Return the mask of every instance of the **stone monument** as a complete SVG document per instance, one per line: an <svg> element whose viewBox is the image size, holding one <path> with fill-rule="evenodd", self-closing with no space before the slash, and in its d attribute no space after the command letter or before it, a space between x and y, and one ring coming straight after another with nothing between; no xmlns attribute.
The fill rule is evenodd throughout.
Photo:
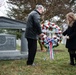
<svg viewBox="0 0 76 75"><path fill-rule="evenodd" d="M24 59L28 57L28 52L27 41L25 37L26 23L18 21L4 17L0 17L0 29L17 29L15 30L20 29L21 31L21 50L17 50L16 47L16 35L6 34L1 33L0 36L0 60L13 59Z"/></svg>

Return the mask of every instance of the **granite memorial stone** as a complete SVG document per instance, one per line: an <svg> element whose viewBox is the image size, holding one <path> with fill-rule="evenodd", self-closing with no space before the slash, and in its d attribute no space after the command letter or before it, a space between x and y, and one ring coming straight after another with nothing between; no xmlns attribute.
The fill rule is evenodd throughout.
<svg viewBox="0 0 76 75"><path fill-rule="evenodd" d="M16 35L9 34L5 34L1 33L0 36L0 60L14 59L24 59L28 57L28 52L27 41L25 37L26 23L22 22L12 19L4 17L0 17L0 29L9 29L13 30L11 29L17 30L21 30L21 39L20 37L21 43L21 48L20 49L22 50L18 50L16 47L16 39L17 41L16 36Z"/></svg>

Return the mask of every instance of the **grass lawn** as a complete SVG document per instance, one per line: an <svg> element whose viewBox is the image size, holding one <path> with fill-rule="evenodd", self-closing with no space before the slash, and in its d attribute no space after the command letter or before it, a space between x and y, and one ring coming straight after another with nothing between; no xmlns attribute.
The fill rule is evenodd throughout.
<svg viewBox="0 0 76 75"><path fill-rule="evenodd" d="M26 64L26 60L22 59L23 60L3 60L5 61L1 60L0 61L0 75L76 75L76 66L73 66L69 65L69 56L67 50L64 46L65 45L60 44L58 47L54 48L54 60L51 60L49 56L49 52L41 52L39 49L40 49L38 45L38 50L35 58L35 63L39 64L36 66L27 66Z"/></svg>

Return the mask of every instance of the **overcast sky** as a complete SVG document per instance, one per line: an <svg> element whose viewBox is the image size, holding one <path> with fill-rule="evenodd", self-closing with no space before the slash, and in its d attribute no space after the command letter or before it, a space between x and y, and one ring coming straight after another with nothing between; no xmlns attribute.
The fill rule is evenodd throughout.
<svg viewBox="0 0 76 75"><path fill-rule="evenodd" d="M2 3L0 4L2 6L0 7L0 16L6 16L6 10L8 9L7 4L6 2L7 0L5 0L3 1L3 0L0 0L0 3ZM2 4L2 5L1 4Z"/></svg>

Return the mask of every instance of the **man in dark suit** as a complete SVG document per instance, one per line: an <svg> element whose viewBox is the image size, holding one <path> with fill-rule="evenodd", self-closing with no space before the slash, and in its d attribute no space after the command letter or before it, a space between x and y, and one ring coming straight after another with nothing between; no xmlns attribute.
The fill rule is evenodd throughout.
<svg viewBox="0 0 76 75"><path fill-rule="evenodd" d="M44 7L41 5L36 5L36 6L35 10L31 11L28 16L26 26L25 38L26 36L28 43L28 54L27 65L33 65L34 59L36 54L37 46L37 40L39 35L39 37L42 36L42 32L40 22L40 16L44 11Z"/></svg>

